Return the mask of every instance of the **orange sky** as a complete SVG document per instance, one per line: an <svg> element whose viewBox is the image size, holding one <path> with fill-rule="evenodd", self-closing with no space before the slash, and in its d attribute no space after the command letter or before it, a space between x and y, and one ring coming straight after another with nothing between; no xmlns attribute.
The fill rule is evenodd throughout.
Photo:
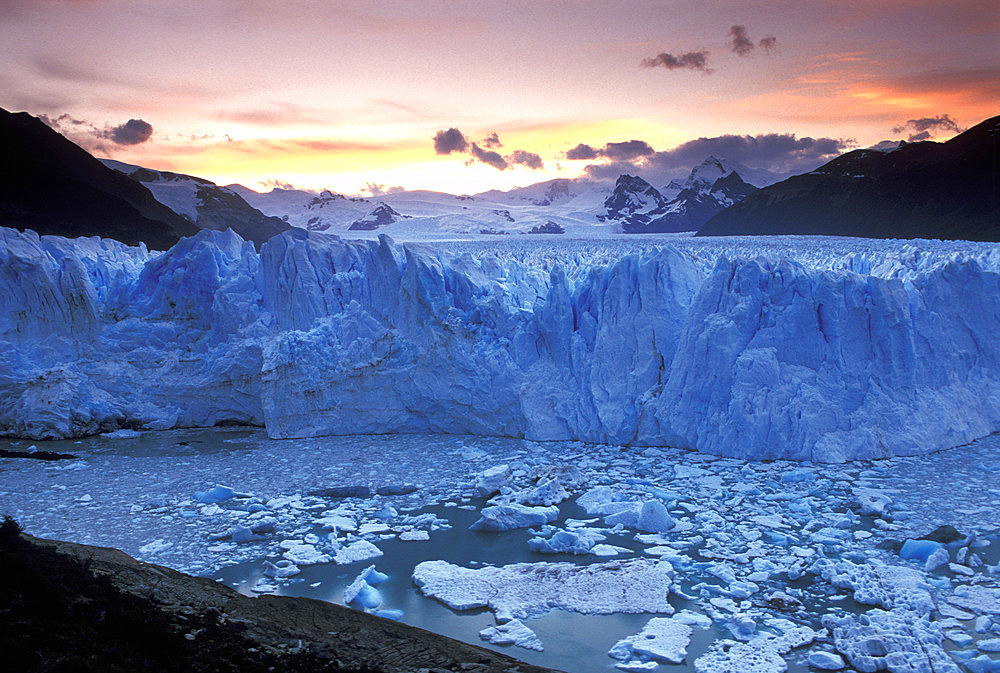
<svg viewBox="0 0 1000 673"><path fill-rule="evenodd" d="M737 134L779 134L843 140L843 148L908 137L919 130L907 120L946 119L963 128L1000 113L1000 3L995 1L765 2L726 0L710 3L678 1L446 2L409 1L368 3L238 0L193 1L111 0L0 0L0 107L60 119L57 127L99 156L202 176L223 184L236 181L260 190L268 180L359 194L368 183L466 193L581 175L588 164L609 160L567 160L564 152L582 143L595 148L636 138L663 152L692 139ZM452 127L485 150L482 140L495 131L503 145L493 149L509 159L516 150L539 155L541 170L518 165L500 171L467 153L435 154L432 137ZM154 130L144 141L124 145L114 131L130 119L145 120ZM928 126L929 136L941 139L954 134L954 124ZM747 155L765 167L776 158Z"/></svg>

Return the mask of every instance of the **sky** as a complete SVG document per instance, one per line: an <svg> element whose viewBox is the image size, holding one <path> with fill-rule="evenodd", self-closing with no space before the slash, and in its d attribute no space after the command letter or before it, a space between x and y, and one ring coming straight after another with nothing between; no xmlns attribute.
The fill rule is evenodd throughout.
<svg viewBox="0 0 1000 673"><path fill-rule="evenodd" d="M608 178L629 171L662 180L681 173L711 154L779 175L810 170L846 150L890 140L941 140L1000 112L1000 3L996 0L685 1L429 1L338 2L314 0L0 0L0 107L39 116L97 156L265 190L280 185L364 195L399 188L468 193L522 186L554 178Z"/></svg>

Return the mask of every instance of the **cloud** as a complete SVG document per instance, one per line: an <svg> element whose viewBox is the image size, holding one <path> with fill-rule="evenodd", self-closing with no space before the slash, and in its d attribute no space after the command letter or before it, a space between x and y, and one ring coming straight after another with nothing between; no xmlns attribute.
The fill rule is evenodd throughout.
<svg viewBox="0 0 1000 673"><path fill-rule="evenodd" d="M763 51L768 55L778 50L777 42L777 38L771 34L761 39L758 44Z"/></svg>
<svg viewBox="0 0 1000 673"><path fill-rule="evenodd" d="M124 123L113 127L107 125L102 129L89 121L75 118L66 113L53 117L43 114L38 117L48 126L89 151L111 152L115 147L137 145L148 141L153 133L153 126L142 119L131 119Z"/></svg>
<svg viewBox="0 0 1000 673"><path fill-rule="evenodd" d="M615 145L631 145L636 151L631 154L627 152L614 153L597 150L598 155L612 160L608 162L591 164L585 167L585 172L594 179L611 178L627 172L639 172L655 183L675 177L699 164L710 155L752 168L779 174L788 174L811 170L855 145L851 140L828 138L797 137L793 134L772 134L755 135L726 135L700 138L686 142L671 150L655 151L644 141L632 141ZM649 148L649 152L638 151L643 145Z"/></svg>
<svg viewBox="0 0 1000 673"><path fill-rule="evenodd" d="M401 186L391 186L387 188L385 184L381 184L370 182L366 182L366 184L362 191L367 191L374 197L406 191L405 188Z"/></svg>
<svg viewBox="0 0 1000 673"><path fill-rule="evenodd" d="M480 141L483 147L489 149L493 149L497 148L502 147L503 143L500 141L496 132L494 132L484 138Z"/></svg>
<svg viewBox="0 0 1000 673"><path fill-rule="evenodd" d="M906 138L910 142L916 142L928 140L936 134L931 131L962 133L965 129L960 127L955 120L945 113L936 117L928 117L908 120L907 122L892 129L892 134L899 134L909 131L914 131Z"/></svg>
<svg viewBox="0 0 1000 673"><path fill-rule="evenodd" d="M474 158L481 162L492 166L498 170L506 170L508 167L508 163L501 155L494 151L484 150L476 143L472 143L470 153Z"/></svg>
<svg viewBox="0 0 1000 673"><path fill-rule="evenodd" d="M543 162L540 156L537 154L521 150L515 150L512 154L507 157L510 163L523 165L533 170L540 170L544 168Z"/></svg>
<svg viewBox="0 0 1000 673"><path fill-rule="evenodd" d="M145 121L140 119L130 119L125 123L110 129L106 137L113 142L120 145L137 145L148 141L151 137L153 133L153 129L152 125Z"/></svg>
<svg viewBox="0 0 1000 673"><path fill-rule="evenodd" d="M575 147L567 151L565 155L568 160L593 160L598 158L598 152L592 146L581 143Z"/></svg>
<svg viewBox="0 0 1000 673"><path fill-rule="evenodd" d="M642 66L649 68L662 67L669 70L680 69L688 69L701 71L708 74L714 71L708 67L708 57L709 53L706 49L697 51L687 52L675 56L669 53L661 53L654 57L645 58L641 63Z"/></svg>
<svg viewBox="0 0 1000 673"><path fill-rule="evenodd" d="M754 43L749 37L746 27L742 25L732 25L728 33L730 50L738 55L742 57L748 57L752 54L755 47Z"/></svg>
<svg viewBox="0 0 1000 673"><path fill-rule="evenodd" d="M278 179L267 179L258 181L259 185L265 188L288 190L297 190L296 186L289 182Z"/></svg>
<svg viewBox="0 0 1000 673"><path fill-rule="evenodd" d="M447 130L438 131L433 138L435 152L439 155L446 155L455 152L466 152L469 148L469 142L461 132L456 128L452 127Z"/></svg>
<svg viewBox="0 0 1000 673"><path fill-rule="evenodd" d="M570 160L593 160L599 158L604 158L614 161L630 161L654 154L655 151L647 142L633 139L628 141L607 143L603 148L597 149L582 143L566 152L566 158Z"/></svg>
<svg viewBox="0 0 1000 673"><path fill-rule="evenodd" d="M599 155L614 161L619 160L627 161L654 154L654 150L646 141L634 140L622 142L607 143L603 149L598 151Z"/></svg>

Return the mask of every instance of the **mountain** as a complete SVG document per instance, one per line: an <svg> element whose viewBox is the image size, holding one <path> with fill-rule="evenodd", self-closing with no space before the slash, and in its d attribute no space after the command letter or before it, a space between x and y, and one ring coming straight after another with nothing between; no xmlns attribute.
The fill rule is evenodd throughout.
<svg viewBox="0 0 1000 673"><path fill-rule="evenodd" d="M275 188L266 193L260 193L234 183L226 188L242 197L252 206L267 215L277 217L291 225L314 231L326 231L332 228L339 233L352 223L368 214L374 205L370 200L356 197L351 198L326 190L315 192L303 190Z"/></svg>
<svg viewBox="0 0 1000 673"><path fill-rule="evenodd" d="M246 240L252 240L258 249L271 237L288 229L289 225L277 217L268 217L250 205L238 194L206 179L167 171L158 171L104 158L102 164L125 175L149 189L156 199L201 229L223 230L230 228Z"/></svg>
<svg viewBox="0 0 1000 673"><path fill-rule="evenodd" d="M698 235L799 234L851 236L879 238L932 238L1000 241L1000 115L987 120L944 143L926 142L905 144L894 150L855 150L833 160L818 169L759 190L734 206L714 216L698 231Z"/></svg>
<svg viewBox="0 0 1000 673"><path fill-rule="evenodd" d="M167 249L183 237L197 233L198 227L159 202L144 186L111 169L36 118L26 113L12 113L0 108L0 225L69 237L98 236L115 239L131 245L143 243L154 249Z"/></svg>
<svg viewBox="0 0 1000 673"><path fill-rule="evenodd" d="M710 157L694 169L685 181L674 180L665 189L666 194L660 192L642 178L626 175L620 176L611 195L603 202L607 219L621 221L624 233L653 233L695 231L718 212L744 199L758 188L743 181L739 174L714 157Z"/></svg>
<svg viewBox="0 0 1000 673"><path fill-rule="evenodd" d="M377 229L383 226L397 222L402 216L385 203L380 203L377 207L364 216L355 221L350 225L349 230L358 231L369 231Z"/></svg>

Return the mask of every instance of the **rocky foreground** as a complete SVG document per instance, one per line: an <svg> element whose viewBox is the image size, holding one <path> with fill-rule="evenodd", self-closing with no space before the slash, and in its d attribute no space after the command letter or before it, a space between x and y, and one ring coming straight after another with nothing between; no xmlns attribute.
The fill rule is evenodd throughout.
<svg viewBox="0 0 1000 673"><path fill-rule="evenodd" d="M416 628L318 600L274 596L246 597L218 583L138 561L118 550L42 539L21 533L17 524L8 518L0 528L0 646L8 671L172 671L199 672L314 671L370 673L460 671L474 673L540 673L551 670L525 664L508 657Z"/></svg>

